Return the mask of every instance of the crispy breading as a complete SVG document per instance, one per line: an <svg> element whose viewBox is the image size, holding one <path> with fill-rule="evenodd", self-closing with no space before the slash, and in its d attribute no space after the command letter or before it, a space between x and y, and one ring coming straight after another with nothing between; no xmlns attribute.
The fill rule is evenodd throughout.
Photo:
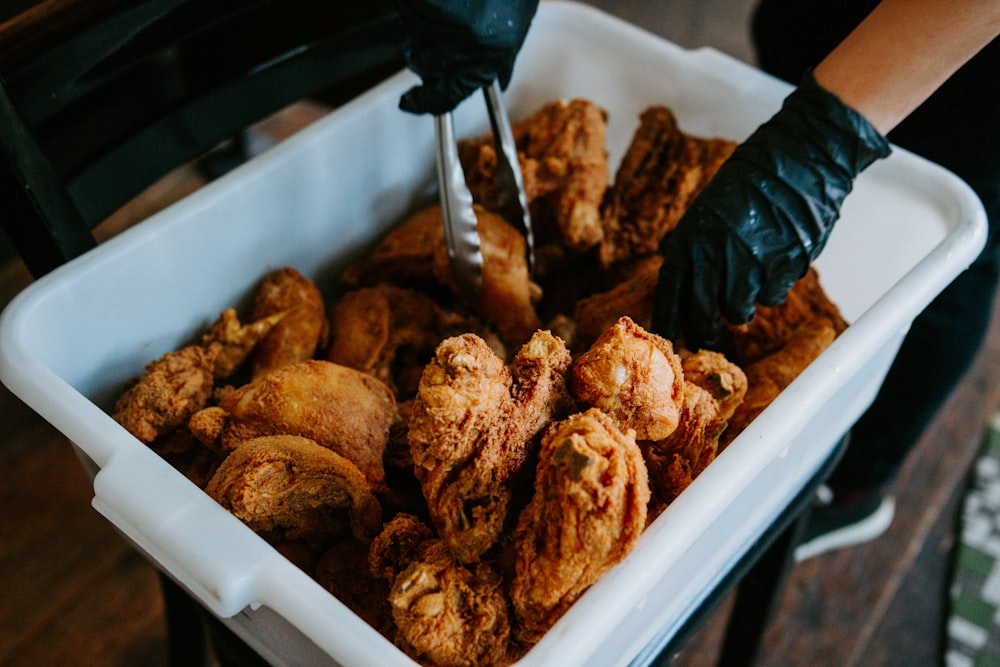
<svg viewBox="0 0 1000 667"><path fill-rule="evenodd" d="M123 392L116 402L112 417L139 440L148 444L186 424L190 417L205 406L213 390L216 352L207 350L199 345L191 345L176 351L170 351L146 365L143 377Z"/></svg>
<svg viewBox="0 0 1000 667"><path fill-rule="evenodd" d="M395 577L388 598L396 628L396 641L410 655L422 663L439 667L493 667L510 664L508 649L510 634L509 606L502 587L503 582L498 572L485 560L469 567L456 561L447 547L439 541L432 540L419 545L417 558Z"/></svg>
<svg viewBox="0 0 1000 667"><path fill-rule="evenodd" d="M746 396L729 421L729 425L723 435L721 445L726 446L733 440L811 363L833 342L837 334L833 325L825 318L805 320L796 328L781 348L744 367L748 383Z"/></svg>
<svg viewBox="0 0 1000 667"><path fill-rule="evenodd" d="M487 323L495 328L506 345L516 347L524 343L541 324L533 303L540 298L540 288L530 279L525 238L513 227L496 214L476 205L476 211L483 261L480 297L476 304L469 304ZM422 209L406 219L383 239L370 254L346 272L345 283L353 288L388 283L435 292L445 287L453 298L459 294L459 288L453 276L444 235L440 206L435 205Z"/></svg>
<svg viewBox="0 0 1000 667"><path fill-rule="evenodd" d="M307 438L291 435L277 435L250 439L241 443L222 463L206 487L207 494L255 531L261 533L280 532L283 538L326 541L343 536L342 530L346 524L353 536L367 543L375 537L381 527L381 508L360 470L347 459Z"/></svg>
<svg viewBox="0 0 1000 667"><path fill-rule="evenodd" d="M571 391L577 401L600 409L615 419L621 429L635 431L638 440L657 440L665 438L676 428L680 418L680 408L683 398L683 375L680 359L668 340L648 332L627 317L623 317L602 334L590 349L576 358L571 369Z"/></svg>
<svg viewBox="0 0 1000 667"><path fill-rule="evenodd" d="M359 371L322 360L308 360L284 366L252 381L225 396L217 407L211 407L193 415L188 426L200 441L223 451L233 450L244 440L265 435L291 434L309 438L352 461L375 488L381 488L385 481L382 458L396 414L395 401L391 391L377 379Z"/></svg>
<svg viewBox="0 0 1000 667"><path fill-rule="evenodd" d="M328 326L322 294L313 282L291 267L285 267L269 273L262 279L255 293L251 310L251 318L256 321L281 313L282 317L255 347L251 355L252 375L258 377L283 366L313 358L317 350L326 344Z"/></svg>
<svg viewBox="0 0 1000 667"><path fill-rule="evenodd" d="M509 369L479 337L469 334L444 340L426 368L411 414L409 440L416 473L438 534L461 562L474 562L495 545L506 523L511 487L535 448L537 436L549 421L569 409L570 401L564 376L572 358L563 343L549 333L539 331L523 346Z"/></svg>
<svg viewBox="0 0 1000 667"><path fill-rule="evenodd" d="M675 228L690 204L736 147L736 142L723 139L698 137L682 132L671 110L663 106L652 106L642 112L637 129L617 170L601 211L604 233L599 253L602 265L606 266L655 254L664 235Z"/></svg>
<svg viewBox="0 0 1000 667"><path fill-rule="evenodd" d="M557 238L560 243L576 251L586 250L599 243L603 234L599 208L609 181L608 153L606 147L606 113L588 99L556 100L512 125L525 190L537 238L543 243ZM497 210L497 197L493 173L496 163L496 154L491 135L459 143L459 153L469 187L475 200L490 210Z"/></svg>
<svg viewBox="0 0 1000 667"><path fill-rule="evenodd" d="M634 547L645 526L650 495L646 467L632 431L622 433L612 418L592 407L552 426L543 437L532 499L521 514L514 534L516 558L511 598L518 623L515 627L516 637L527 642L537 641L579 597L609 569L623 559Z"/></svg>

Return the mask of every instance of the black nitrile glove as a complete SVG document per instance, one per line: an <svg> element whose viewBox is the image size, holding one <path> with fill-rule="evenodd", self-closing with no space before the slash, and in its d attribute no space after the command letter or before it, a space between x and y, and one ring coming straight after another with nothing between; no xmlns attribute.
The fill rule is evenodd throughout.
<svg viewBox="0 0 1000 667"><path fill-rule="evenodd" d="M687 348L713 347L718 341L723 318L736 325L752 320L756 305L779 305L821 252L857 175L875 160L889 155L889 143L865 118L818 85L810 74L786 99L780 111L741 144L691 205L675 229L664 236L660 246L664 259L657 289L652 328L670 340L682 333Z"/></svg>
<svg viewBox="0 0 1000 667"><path fill-rule="evenodd" d="M510 80L516 56L522 45L538 5L538 0L397 0L397 5L408 39L406 57L409 68L422 78L422 83L406 92L400 100L400 109L414 113L441 114L452 110L470 94L498 80L502 88L506 88Z"/></svg>

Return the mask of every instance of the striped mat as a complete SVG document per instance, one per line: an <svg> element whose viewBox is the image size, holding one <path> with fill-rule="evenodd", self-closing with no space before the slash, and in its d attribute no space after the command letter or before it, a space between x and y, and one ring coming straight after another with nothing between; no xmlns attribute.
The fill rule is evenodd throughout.
<svg viewBox="0 0 1000 667"><path fill-rule="evenodd" d="M981 451L970 471L970 477L964 499L960 524L960 540L955 554L953 577L949 593L950 608L947 623L946 667L1000 667L1000 414L996 414L985 435Z"/></svg>

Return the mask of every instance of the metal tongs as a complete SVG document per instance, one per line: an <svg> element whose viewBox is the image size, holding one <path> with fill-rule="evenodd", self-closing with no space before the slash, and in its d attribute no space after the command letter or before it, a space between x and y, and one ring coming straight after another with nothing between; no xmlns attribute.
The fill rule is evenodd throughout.
<svg viewBox="0 0 1000 667"><path fill-rule="evenodd" d="M452 271L463 297L473 304L477 301L481 291L483 259L471 193L467 186L463 169L459 160L452 117L449 112L435 117L435 128L437 144L437 167L441 206L446 244ZM531 222L512 130L502 100L500 86L495 80L490 86L483 88L498 162L494 174L496 184L499 214L525 236L529 272L534 273L534 244Z"/></svg>

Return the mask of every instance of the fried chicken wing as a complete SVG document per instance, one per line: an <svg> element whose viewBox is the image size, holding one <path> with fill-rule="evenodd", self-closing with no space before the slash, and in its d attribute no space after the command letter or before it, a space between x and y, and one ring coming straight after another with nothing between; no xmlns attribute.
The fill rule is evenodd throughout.
<svg viewBox="0 0 1000 667"><path fill-rule="evenodd" d="M214 383L215 353L195 344L176 351L168 352L147 364L142 378L123 393L116 402L112 417L141 442L149 444L185 424L192 415L203 408L212 392Z"/></svg>
<svg viewBox="0 0 1000 667"><path fill-rule="evenodd" d="M318 348L325 344L328 327L322 295L315 284L292 267L286 267L267 273L258 287L253 300L251 315L253 320L261 320L280 313L284 314L280 319L254 348L251 361L253 377L259 377L279 367L313 358Z"/></svg>
<svg viewBox="0 0 1000 667"><path fill-rule="evenodd" d="M728 445L811 363L833 342L837 334L833 325L826 319L806 320L794 331L781 348L745 367L748 387L744 400L735 411L722 438L722 446Z"/></svg>
<svg viewBox="0 0 1000 667"><path fill-rule="evenodd" d="M308 360L279 368L239 388L225 396L217 407L210 407L192 416L188 426L200 441L225 451L235 449L242 441L259 436L287 434L307 437L348 459L358 467L373 486L380 489L385 480L382 457L395 416L395 401L391 391L374 377L328 361Z"/></svg>
<svg viewBox="0 0 1000 667"><path fill-rule="evenodd" d="M514 534L516 558L511 597L517 620L516 637L528 642L537 641L576 600L611 567L622 560L633 548L645 526L650 495L646 468L632 432L623 433L611 418L597 409L591 408L554 425L543 437L532 499L521 514Z"/></svg>
<svg viewBox="0 0 1000 667"><path fill-rule="evenodd" d="M659 440L665 438L677 427L683 396L683 375L680 358L675 354L670 341L644 330L627 317L622 317L598 339L590 349L576 358L571 369L571 391L577 401L600 409L615 419L622 430L634 430L638 440Z"/></svg>
<svg viewBox="0 0 1000 667"><path fill-rule="evenodd" d="M219 317L209 330L202 338L201 345L215 355L214 372L215 379L226 379L233 375L251 355L256 347L287 314L284 310L243 325L239 320L235 309L227 308L221 312Z"/></svg>
<svg viewBox="0 0 1000 667"><path fill-rule="evenodd" d="M832 302L821 285L818 272L814 267L810 267L805 276L794 284L783 304L771 307L758 305L752 322L741 325L727 325L724 329L725 345L728 356L742 366L746 366L776 351L785 345L798 327L809 321L826 320L837 336L848 326L836 305Z"/></svg>
<svg viewBox="0 0 1000 667"><path fill-rule="evenodd" d="M477 336L469 334L444 340L436 350L434 360L426 367L411 415L409 439L415 470L438 534L459 561L474 562L495 545L506 523L513 482L534 450L536 437L553 417L566 411L571 403L564 376L572 358L562 341L540 330L520 349L510 370Z"/></svg>
<svg viewBox="0 0 1000 667"><path fill-rule="evenodd" d="M525 191L537 236L543 241L554 238L573 250L580 251L593 247L603 237L599 208L609 181L608 155L606 148L606 113L588 99L559 100L545 106L528 117L513 124L512 131L517 146ZM473 199L489 210L498 210L496 188L493 176L496 163L496 154L491 135L459 143L459 153Z"/></svg>
<svg viewBox="0 0 1000 667"><path fill-rule="evenodd" d="M230 453L207 485L206 493L257 533L279 532L283 538L323 541L341 537L346 525L354 537L368 543L378 534L381 524L381 508L360 470L347 459L307 438L291 435L280 435L247 439Z"/></svg>
<svg viewBox="0 0 1000 667"><path fill-rule="evenodd" d="M656 253L663 236L675 227L690 204L735 149L736 143L728 140L699 138L682 132L672 111L662 106L652 106L640 114L640 123L616 173L601 213L604 234L599 253L601 263L606 266Z"/></svg>

